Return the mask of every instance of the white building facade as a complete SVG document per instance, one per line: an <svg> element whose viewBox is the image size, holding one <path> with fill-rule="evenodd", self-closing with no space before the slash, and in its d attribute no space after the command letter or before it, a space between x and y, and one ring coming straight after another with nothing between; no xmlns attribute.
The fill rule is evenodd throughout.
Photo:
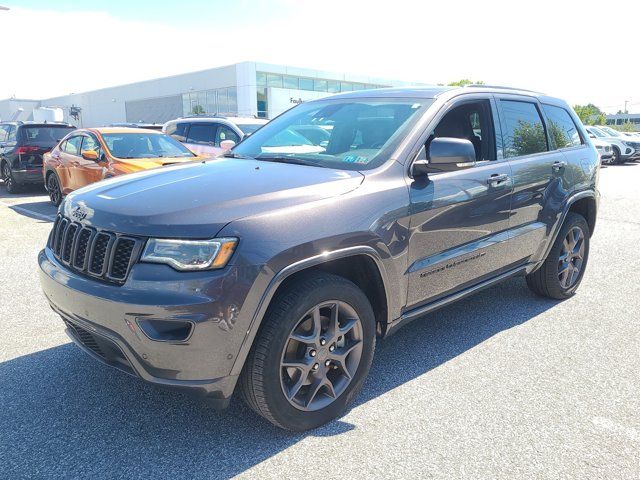
<svg viewBox="0 0 640 480"><path fill-rule="evenodd" d="M253 62L243 62L237 64L92 91L39 100L17 100L13 99L0 101L0 120L32 120L32 110L38 107L58 107L63 109L65 121L83 127L98 126L121 122L144 123L162 123L182 116L196 114L223 114L272 118L301 102L341 92L391 86L417 85L413 83L380 78ZM75 118L70 115L79 108L80 114Z"/></svg>

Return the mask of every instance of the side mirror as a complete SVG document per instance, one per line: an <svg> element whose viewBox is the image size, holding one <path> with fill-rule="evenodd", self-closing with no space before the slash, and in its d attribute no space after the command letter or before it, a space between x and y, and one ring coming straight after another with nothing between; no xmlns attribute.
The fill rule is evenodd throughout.
<svg viewBox="0 0 640 480"><path fill-rule="evenodd" d="M223 150L227 151L232 149L236 144L236 142L232 140L222 140L224 141L220 142L220 146Z"/></svg>
<svg viewBox="0 0 640 480"><path fill-rule="evenodd" d="M475 149L472 143L468 140L455 138L442 137L433 139L429 146L429 160L427 160L424 146L412 164L411 169L411 176L414 178L426 175L431 172L452 171L471 167L475 165L476 159Z"/></svg>
<svg viewBox="0 0 640 480"><path fill-rule="evenodd" d="M589 132L589 137L592 138L594 138L595 140L596 136L590 133Z"/></svg>
<svg viewBox="0 0 640 480"><path fill-rule="evenodd" d="M86 160L91 161L97 162L99 157L97 151L93 150L83 150L81 153L82 158Z"/></svg>

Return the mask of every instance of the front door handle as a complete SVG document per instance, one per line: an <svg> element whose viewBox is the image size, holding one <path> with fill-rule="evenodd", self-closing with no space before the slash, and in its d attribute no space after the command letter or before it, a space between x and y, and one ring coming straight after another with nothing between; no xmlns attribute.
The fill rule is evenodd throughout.
<svg viewBox="0 0 640 480"><path fill-rule="evenodd" d="M506 174L494 174L487 178L487 183L491 186L493 187L497 186L502 183L507 181L510 177Z"/></svg>
<svg viewBox="0 0 640 480"><path fill-rule="evenodd" d="M557 161L553 163L552 168L553 170L557 172L561 170L567 166L567 163L564 161Z"/></svg>

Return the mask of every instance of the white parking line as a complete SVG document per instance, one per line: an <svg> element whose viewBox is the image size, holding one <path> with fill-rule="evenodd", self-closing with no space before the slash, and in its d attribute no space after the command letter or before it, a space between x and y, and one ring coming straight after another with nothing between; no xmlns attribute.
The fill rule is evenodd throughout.
<svg viewBox="0 0 640 480"><path fill-rule="evenodd" d="M16 211L24 214L30 216L43 220L50 221L54 221L56 216L50 215L42 214L20 206L18 205L10 204L0 200L0 204L5 206Z"/></svg>

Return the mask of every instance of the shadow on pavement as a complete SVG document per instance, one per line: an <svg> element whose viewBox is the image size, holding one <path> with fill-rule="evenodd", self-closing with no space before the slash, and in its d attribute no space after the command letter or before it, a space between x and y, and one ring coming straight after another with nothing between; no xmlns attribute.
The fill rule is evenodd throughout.
<svg viewBox="0 0 640 480"><path fill-rule="evenodd" d="M307 436L337 436L356 427L340 420L305 434L293 434L279 430L256 416L236 398L226 412L216 412L201 402L178 393L154 387L97 363L71 344L67 344L0 363L0 453L6 478L27 476L48 477L123 477L224 478L236 475L292 446ZM356 403L361 405L439 366L502 331L516 327L555 305L555 302L532 296L521 279L514 279L429 315L400 330L397 334L379 343L370 376Z"/></svg>

